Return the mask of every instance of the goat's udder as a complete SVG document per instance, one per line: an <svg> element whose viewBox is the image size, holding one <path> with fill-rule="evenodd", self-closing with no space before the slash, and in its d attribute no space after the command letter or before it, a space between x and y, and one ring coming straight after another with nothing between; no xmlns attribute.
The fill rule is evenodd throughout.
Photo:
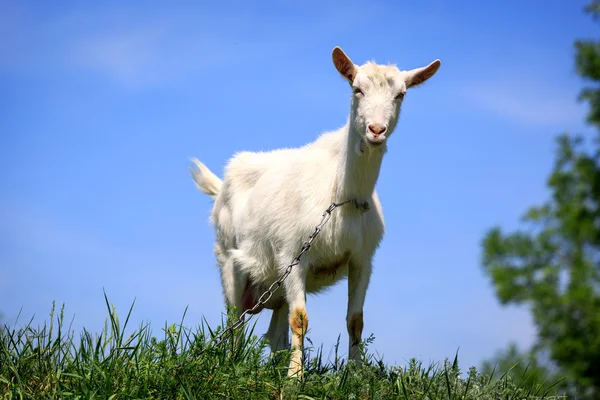
<svg viewBox="0 0 600 400"><path fill-rule="evenodd" d="M258 302L258 298L256 296L256 286L249 277L243 294L242 301L242 305L243 311L249 310L253 308ZM262 307L260 307L253 312L249 312L249 314L255 314L259 313L262 309Z"/></svg>

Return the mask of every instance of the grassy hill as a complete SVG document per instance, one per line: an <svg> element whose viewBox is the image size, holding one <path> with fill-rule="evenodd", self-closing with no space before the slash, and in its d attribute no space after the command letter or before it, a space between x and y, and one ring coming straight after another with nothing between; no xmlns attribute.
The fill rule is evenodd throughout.
<svg viewBox="0 0 600 400"><path fill-rule="evenodd" d="M534 390L517 387L508 377L493 377L479 374L473 366L465 375L459 369L457 358L426 367L413 358L406 367L388 366L368 353L368 347L374 338L365 339L364 349L367 361L361 368L340 358L336 346L332 360L324 360L322 349L315 348L308 339L306 372L301 380L286 377L289 352L285 351L272 356L266 351L267 344L248 327L238 334L234 346L230 342L218 347L210 342L211 336L221 331L222 327L213 330L204 324L193 330L178 324L163 327L159 340L153 335L149 325L141 325L125 338L131 310L123 324L107 301L108 315L104 330L96 335L85 330L79 335L65 328L63 311L55 314L53 305L49 321L39 328L29 325L16 329L6 325L0 328L0 396L8 399L325 399L551 399L552 384L540 382Z"/></svg>

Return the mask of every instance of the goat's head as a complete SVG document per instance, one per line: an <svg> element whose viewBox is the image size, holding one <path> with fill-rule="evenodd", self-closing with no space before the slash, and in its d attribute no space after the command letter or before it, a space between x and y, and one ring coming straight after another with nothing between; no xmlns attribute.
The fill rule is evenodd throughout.
<svg viewBox="0 0 600 400"><path fill-rule="evenodd" d="M368 147L377 147L384 143L392 133L397 123L401 106L407 89L423 83L434 75L440 66L440 60L435 60L427 66L402 72L394 65L380 65L370 62L360 66L355 65L340 47L335 47L332 53L333 63L340 74L347 79L351 86L353 91L350 119L352 124Z"/></svg>

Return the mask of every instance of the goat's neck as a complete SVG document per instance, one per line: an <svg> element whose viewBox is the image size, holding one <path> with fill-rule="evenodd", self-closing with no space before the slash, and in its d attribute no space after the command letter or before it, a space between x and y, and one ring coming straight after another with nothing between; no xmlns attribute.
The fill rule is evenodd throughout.
<svg viewBox="0 0 600 400"><path fill-rule="evenodd" d="M338 172L336 201L343 201L351 199L356 199L360 201L369 201L374 190L379 174L382 160L384 152L384 148L368 148L364 142L361 146L361 136L355 129L351 123L347 123L343 128L345 135L345 146L342 152Z"/></svg>

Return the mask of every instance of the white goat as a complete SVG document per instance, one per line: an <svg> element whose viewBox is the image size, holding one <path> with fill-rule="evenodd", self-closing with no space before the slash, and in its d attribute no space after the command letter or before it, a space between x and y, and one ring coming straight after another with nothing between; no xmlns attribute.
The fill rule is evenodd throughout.
<svg viewBox="0 0 600 400"><path fill-rule="evenodd" d="M211 219L216 229L215 254L219 264L226 304L236 307L238 314L253 307L264 290L279 277L298 253L302 244L314 230L324 210L332 203L351 199L369 204L370 208L365 214L351 203L335 210L329 222L284 282L283 290L278 291L264 307L274 310L267 334L273 352L289 346L289 324L291 328L293 352L288 374L293 375L302 373L303 338L307 329L306 294L319 292L348 276L348 303L346 320L349 337L349 359L361 364L359 346L363 329L363 305L372 270L372 258L384 232L383 214L375 189L387 140L396 127L402 102L407 89L422 83L434 75L441 64L438 59L425 67L403 71L392 65L383 66L371 62L357 67L338 46L331 53L336 70L350 83L353 91L350 114L346 125L336 131L324 133L314 142L297 149L282 149L269 152L242 152L235 155L227 165L223 182L198 160L192 160L196 167L192 174L198 189L215 199Z"/></svg>

